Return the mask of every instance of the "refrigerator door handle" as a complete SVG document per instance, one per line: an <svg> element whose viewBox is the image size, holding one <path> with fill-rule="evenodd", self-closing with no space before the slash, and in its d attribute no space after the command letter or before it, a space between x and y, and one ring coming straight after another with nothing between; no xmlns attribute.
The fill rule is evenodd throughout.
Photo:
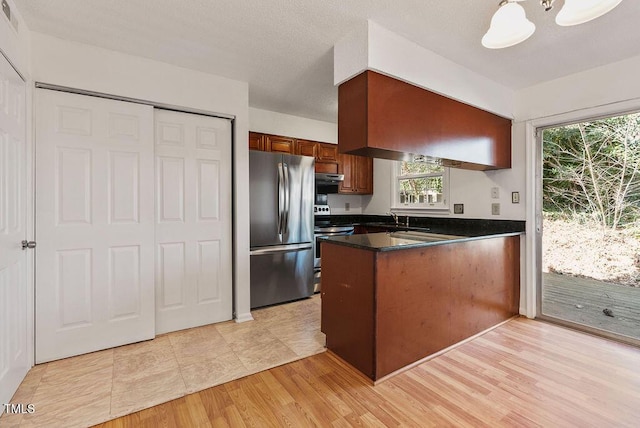
<svg viewBox="0 0 640 428"><path fill-rule="evenodd" d="M284 213L283 232L282 230L283 235L289 233L288 227L289 225L290 201L290 192L289 173L289 169L287 164L283 162L284 187L285 191L285 198L284 196L285 202Z"/></svg>
<svg viewBox="0 0 640 428"><path fill-rule="evenodd" d="M279 162L278 165L278 211L277 232L281 241L282 241L284 215L283 215L285 203L285 196L284 187L285 183L284 180L284 176L283 163Z"/></svg>
<svg viewBox="0 0 640 428"><path fill-rule="evenodd" d="M250 255L261 255L277 253L297 251L308 250L313 248L313 245L310 243L306 243L302 244L297 244L283 245L273 246L255 249L250 251Z"/></svg>

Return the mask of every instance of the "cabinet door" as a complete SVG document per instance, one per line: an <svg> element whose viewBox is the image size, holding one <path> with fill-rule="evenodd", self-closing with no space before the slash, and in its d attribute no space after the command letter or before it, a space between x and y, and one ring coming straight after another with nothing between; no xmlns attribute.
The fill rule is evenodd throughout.
<svg viewBox="0 0 640 428"><path fill-rule="evenodd" d="M317 147L318 143L311 141L302 140L298 139L296 143L297 147L296 152L299 155L308 156L312 157L317 158Z"/></svg>
<svg viewBox="0 0 640 428"><path fill-rule="evenodd" d="M338 152L337 145L333 144L317 143L317 160L321 161L334 162L338 162Z"/></svg>
<svg viewBox="0 0 640 428"><path fill-rule="evenodd" d="M252 150L256 150L263 151L265 150L264 141L264 135L262 134L253 132L249 132L249 149Z"/></svg>
<svg viewBox="0 0 640 428"><path fill-rule="evenodd" d="M339 170L339 166L337 162L316 162L315 165L315 172L317 173L321 173L336 174L340 173Z"/></svg>
<svg viewBox="0 0 640 428"><path fill-rule="evenodd" d="M373 159L369 157L358 156L354 156L355 160L355 166L354 171L356 186L356 192L359 194L373 194Z"/></svg>
<svg viewBox="0 0 640 428"><path fill-rule="evenodd" d="M295 153L295 138L277 136L273 135L265 135L265 141L266 151L293 154Z"/></svg>
<svg viewBox="0 0 640 428"><path fill-rule="evenodd" d="M339 187L339 193L350 194L373 194L373 163L372 158L345 154L338 154L339 161L338 172L344 175L344 180Z"/></svg>
<svg viewBox="0 0 640 428"><path fill-rule="evenodd" d="M339 154L338 157L338 173L344 175L344 180L339 186L339 193L353 194L356 190L355 178L354 169L353 155Z"/></svg>

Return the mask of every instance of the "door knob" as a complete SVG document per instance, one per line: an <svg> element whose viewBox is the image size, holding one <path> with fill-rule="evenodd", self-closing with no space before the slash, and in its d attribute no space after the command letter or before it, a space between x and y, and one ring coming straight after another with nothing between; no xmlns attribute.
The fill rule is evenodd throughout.
<svg viewBox="0 0 640 428"><path fill-rule="evenodd" d="M21 244L22 244L22 249L25 250L29 248L31 249L36 248L36 243L35 241L31 241L23 240Z"/></svg>

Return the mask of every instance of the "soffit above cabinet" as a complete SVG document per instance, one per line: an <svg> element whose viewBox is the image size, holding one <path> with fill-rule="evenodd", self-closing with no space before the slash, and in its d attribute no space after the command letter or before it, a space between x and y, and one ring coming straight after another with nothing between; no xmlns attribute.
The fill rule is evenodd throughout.
<svg viewBox="0 0 640 428"><path fill-rule="evenodd" d="M511 168L511 120L496 115L384 75L371 71L366 71L339 86L338 127L339 150L343 153L396 160L412 160L415 155L423 155L441 159L444 165L469 169L485 170Z"/></svg>

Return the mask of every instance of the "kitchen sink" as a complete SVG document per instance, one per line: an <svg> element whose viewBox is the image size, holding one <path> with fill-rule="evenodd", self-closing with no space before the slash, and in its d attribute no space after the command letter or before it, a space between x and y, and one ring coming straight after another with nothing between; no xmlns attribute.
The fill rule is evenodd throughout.
<svg viewBox="0 0 640 428"><path fill-rule="evenodd" d="M395 238L400 238L405 239L422 241L429 242L451 240L461 239L466 238L466 236L452 235L441 234L425 232L411 230L401 231L389 232L389 235Z"/></svg>

